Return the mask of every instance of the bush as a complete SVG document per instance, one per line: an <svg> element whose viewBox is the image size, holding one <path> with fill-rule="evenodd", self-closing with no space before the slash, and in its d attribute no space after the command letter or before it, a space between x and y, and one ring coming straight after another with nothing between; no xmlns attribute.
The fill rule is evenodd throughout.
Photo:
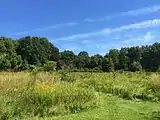
<svg viewBox="0 0 160 120"><path fill-rule="evenodd" d="M27 70L32 71L37 67L34 65L28 65Z"/></svg>
<svg viewBox="0 0 160 120"><path fill-rule="evenodd" d="M44 64L43 69L44 67L44 71L56 71L57 65L57 63L53 61L48 61L48 62Z"/></svg>

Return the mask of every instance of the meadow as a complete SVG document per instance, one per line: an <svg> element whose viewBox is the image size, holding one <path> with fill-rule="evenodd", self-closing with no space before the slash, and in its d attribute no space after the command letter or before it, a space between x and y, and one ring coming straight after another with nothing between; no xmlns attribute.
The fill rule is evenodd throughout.
<svg viewBox="0 0 160 120"><path fill-rule="evenodd" d="M134 72L136 73L128 72L120 72L102 73L80 72L71 72L62 71L58 72L0 72L0 120L17 120L21 119L28 120L160 120L160 74L158 73Z"/></svg>

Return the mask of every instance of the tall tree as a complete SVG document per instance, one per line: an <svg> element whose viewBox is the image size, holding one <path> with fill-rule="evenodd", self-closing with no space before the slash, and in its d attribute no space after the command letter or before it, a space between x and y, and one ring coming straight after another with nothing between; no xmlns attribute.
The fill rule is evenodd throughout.
<svg viewBox="0 0 160 120"><path fill-rule="evenodd" d="M111 49L109 52L109 53L108 57L111 58L114 64L114 66L116 70L119 69L119 50L115 49Z"/></svg>
<svg viewBox="0 0 160 120"><path fill-rule="evenodd" d="M75 67L74 61L75 61L76 56L72 51L66 50L62 52L61 53L61 57L59 63L65 68L70 69Z"/></svg>
<svg viewBox="0 0 160 120"><path fill-rule="evenodd" d="M143 53L142 51L142 58L141 63L143 68L149 71L157 71L159 69L160 65L160 43L154 43L153 45L147 46L143 46L142 49Z"/></svg>
<svg viewBox="0 0 160 120"><path fill-rule="evenodd" d="M18 40L18 42L17 53L22 56L23 61L25 61L29 64L34 65L41 65L45 63L50 60L57 61L58 61L59 57L59 50L50 43L46 38L34 37L27 36L27 37L22 38Z"/></svg>
<svg viewBox="0 0 160 120"><path fill-rule="evenodd" d="M128 52L126 48L121 48L119 55L119 61L120 69L127 70L128 69L127 60L128 62L127 56L127 52Z"/></svg>
<svg viewBox="0 0 160 120"><path fill-rule="evenodd" d="M140 62L141 58L141 49L137 46L135 47L128 48L128 54L129 62L132 63L135 61L138 62Z"/></svg>
<svg viewBox="0 0 160 120"><path fill-rule="evenodd" d="M89 68L89 64L90 60L89 54L85 51L83 51L79 53L77 59L76 60L76 64L77 68L81 69L84 68Z"/></svg>
<svg viewBox="0 0 160 120"><path fill-rule="evenodd" d="M103 57L99 54L95 54L97 55L91 56L90 63L90 68L93 68L91 69L96 68L102 69L102 67Z"/></svg>
<svg viewBox="0 0 160 120"><path fill-rule="evenodd" d="M112 58L104 58L104 59L102 63L102 70L105 72L110 72L114 71L114 64Z"/></svg>
<svg viewBox="0 0 160 120"><path fill-rule="evenodd" d="M3 37L0 37L0 68L1 70L12 69L16 69L20 66L22 61L21 60L21 56L19 56L16 54L14 41L12 39Z"/></svg>

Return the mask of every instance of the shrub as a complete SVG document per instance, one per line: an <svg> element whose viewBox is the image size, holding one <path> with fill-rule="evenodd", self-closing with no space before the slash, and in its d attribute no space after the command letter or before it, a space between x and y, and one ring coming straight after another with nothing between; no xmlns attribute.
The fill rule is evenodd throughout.
<svg viewBox="0 0 160 120"><path fill-rule="evenodd" d="M48 61L48 62L44 64L43 69L44 67L44 71L56 71L57 65L57 63L53 61Z"/></svg>
<svg viewBox="0 0 160 120"><path fill-rule="evenodd" d="M28 66L27 70L31 71L35 69L37 67L34 65L28 65Z"/></svg>

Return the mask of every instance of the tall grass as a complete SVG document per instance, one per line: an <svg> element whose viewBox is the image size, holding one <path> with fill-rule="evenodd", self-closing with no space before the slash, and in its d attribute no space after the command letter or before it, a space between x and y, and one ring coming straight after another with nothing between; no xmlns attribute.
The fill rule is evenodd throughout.
<svg viewBox="0 0 160 120"><path fill-rule="evenodd" d="M110 94L117 95L120 97L127 99L139 99L144 100L159 101L160 99L160 95L159 97L160 91L160 74L153 73L153 74L146 75L146 73L133 73L126 72L122 73L99 73L93 74L89 77L82 79L84 80L79 80L79 82L77 82L77 85L84 88L88 88L93 89L98 92L108 93Z"/></svg>
<svg viewBox="0 0 160 120"><path fill-rule="evenodd" d="M41 117L46 116L64 115L66 114L75 113L95 107L97 107L98 103L98 97L96 93L94 91L76 86L73 84L65 83L60 81L59 75L57 75L57 73L8 73L2 73L3 77L4 78L0 77L1 82L0 97L0 119L3 120L8 119L19 118L27 116L34 117L32 116L37 116Z"/></svg>
<svg viewBox="0 0 160 120"><path fill-rule="evenodd" d="M139 73L123 72L117 73L119 72L109 73L85 73L81 72L73 73L67 73L59 72L61 73L36 72L32 73L26 72L13 73L9 72L1 72L0 75L0 119L3 120L26 117L27 116L31 117L36 116L42 117L47 116L55 116L60 115L71 114L79 112L93 108L98 107L101 100L98 93L102 93L115 95L125 99L132 100L139 100L160 101L160 73Z"/></svg>

